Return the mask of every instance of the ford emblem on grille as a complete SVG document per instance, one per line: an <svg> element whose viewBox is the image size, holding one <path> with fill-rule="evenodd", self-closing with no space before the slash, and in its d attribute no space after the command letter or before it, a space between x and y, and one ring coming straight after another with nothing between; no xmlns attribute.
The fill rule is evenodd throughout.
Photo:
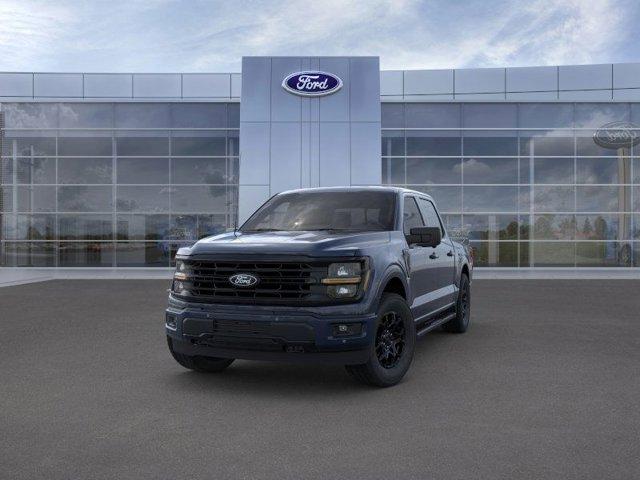
<svg viewBox="0 0 640 480"><path fill-rule="evenodd" d="M255 285L259 282L259 278L254 275L247 273L239 273L233 275L229 277L229 282L233 285L239 287L250 287Z"/></svg>
<svg viewBox="0 0 640 480"><path fill-rule="evenodd" d="M330 94L339 90L343 84L342 80L337 76L330 73L318 71L305 71L293 73L287 76L282 83L282 87L289 92L301 96L321 96Z"/></svg>

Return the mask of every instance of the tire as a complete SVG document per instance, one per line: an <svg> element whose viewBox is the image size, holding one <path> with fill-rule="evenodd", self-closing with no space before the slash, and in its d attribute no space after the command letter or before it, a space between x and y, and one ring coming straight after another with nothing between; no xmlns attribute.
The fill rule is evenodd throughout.
<svg viewBox="0 0 640 480"><path fill-rule="evenodd" d="M345 367L348 373L357 380L368 385L380 387L387 387L395 385L403 378L410 366L414 355L416 336L415 326L411 312L405 300L400 295L389 293L384 293L381 300L377 319L375 325L375 337L370 348L371 352L368 362L361 365L349 365Z"/></svg>
<svg viewBox="0 0 640 480"><path fill-rule="evenodd" d="M443 330L453 333L464 333L468 328L470 320L471 294L470 284L468 276L464 272L461 276L460 286L458 298L456 302L456 317L443 325Z"/></svg>
<svg viewBox="0 0 640 480"><path fill-rule="evenodd" d="M168 335L167 337L168 346L171 354L178 364L189 370L205 373L210 373L219 372L225 370L235 359L229 359L213 357L193 356L185 355L174 351L172 340Z"/></svg>

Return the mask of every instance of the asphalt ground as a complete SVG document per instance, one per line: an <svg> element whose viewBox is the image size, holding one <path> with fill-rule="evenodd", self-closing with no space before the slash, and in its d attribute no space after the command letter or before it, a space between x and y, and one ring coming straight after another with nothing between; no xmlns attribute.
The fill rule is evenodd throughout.
<svg viewBox="0 0 640 480"><path fill-rule="evenodd" d="M419 342L413 364L402 383L390 389L377 389L355 384L342 368L238 361L222 374L206 375L183 370L168 354L163 329L167 281L113 280L59 281L0 288L0 479L276 479L627 479L640 478L640 281L490 280L473 282L472 327L463 335L433 332Z"/></svg>

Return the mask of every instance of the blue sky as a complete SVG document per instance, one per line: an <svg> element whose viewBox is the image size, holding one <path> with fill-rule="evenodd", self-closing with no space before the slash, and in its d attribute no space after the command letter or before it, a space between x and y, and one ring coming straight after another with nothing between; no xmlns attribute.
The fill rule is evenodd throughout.
<svg viewBox="0 0 640 480"><path fill-rule="evenodd" d="M379 55L382 69L476 67L600 63L640 61L639 35L640 3L636 0L551 1L547 0L511 1L453 1L374 0L354 1L325 0L249 1L171 1L167 0L55 1L0 0L0 71L165 72L239 72L241 55Z"/></svg>

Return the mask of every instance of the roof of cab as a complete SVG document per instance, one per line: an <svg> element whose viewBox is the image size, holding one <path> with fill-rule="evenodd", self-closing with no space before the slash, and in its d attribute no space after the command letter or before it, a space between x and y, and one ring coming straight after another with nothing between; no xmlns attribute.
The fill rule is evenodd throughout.
<svg viewBox="0 0 640 480"><path fill-rule="evenodd" d="M423 196L432 199L432 197L426 193L400 187L390 186L336 186L334 187L319 187L295 189L280 192L280 194L298 193L305 192L350 192L373 191L403 193L411 193Z"/></svg>

